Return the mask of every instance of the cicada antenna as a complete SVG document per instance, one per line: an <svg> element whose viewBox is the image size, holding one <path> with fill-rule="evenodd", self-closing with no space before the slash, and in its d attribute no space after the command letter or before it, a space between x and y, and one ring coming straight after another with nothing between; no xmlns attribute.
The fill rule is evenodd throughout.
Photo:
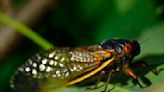
<svg viewBox="0 0 164 92"><path fill-rule="evenodd" d="M138 43L141 45L145 42L149 40L149 38L147 38L145 39Z"/></svg>

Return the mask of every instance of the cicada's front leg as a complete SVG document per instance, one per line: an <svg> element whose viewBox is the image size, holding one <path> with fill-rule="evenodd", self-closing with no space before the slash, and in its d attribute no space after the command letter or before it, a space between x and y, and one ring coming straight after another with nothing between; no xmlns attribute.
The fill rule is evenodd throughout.
<svg viewBox="0 0 164 92"><path fill-rule="evenodd" d="M135 69L140 68L138 67L144 66L145 67L156 75L158 75L161 70L164 70L162 69L157 70L156 68L152 68L150 64L148 62L144 61L137 61L139 62L135 62L130 66L133 67Z"/></svg>
<svg viewBox="0 0 164 92"><path fill-rule="evenodd" d="M136 62L135 62L130 65L132 71L133 68L133 70L141 67L145 67L149 70L147 71L150 71L156 75L158 75L161 70L162 72L163 68L162 68L158 70L156 68L152 68L150 64L148 62L142 61L138 61ZM144 76L140 76L140 78L144 83L145 84L147 85L145 86L150 86L152 84L150 80ZM136 81L137 80L132 81L135 83L133 84L139 84L138 80ZM145 71L141 71L141 74L145 73L143 72Z"/></svg>
<svg viewBox="0 0 164 92"><path fill-rule="evenodd" d="M142 88L144 87L139 83L138 78L138 77L132 69L128 67L124 67L123 69L126 75L130 76L133 80L134 79L135 82Z"/></svg>

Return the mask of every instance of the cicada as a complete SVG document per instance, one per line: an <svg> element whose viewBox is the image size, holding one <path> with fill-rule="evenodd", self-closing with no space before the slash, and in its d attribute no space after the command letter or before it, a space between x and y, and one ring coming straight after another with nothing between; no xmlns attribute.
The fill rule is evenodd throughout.
<svg viewBox="0 0 164 92"><path fill-rule="evenodd" d="M137 80L138 76L134 73L130 66L133 62L132 62L134 57L138 55L140 52L140 47L139 43L135 40L117 39L109 39L111 40L103 41L102 43L95 45L83 47L76 47L72 48L68 47L62 48L57 48L37 53L32 57L25 62L24 64L20 66L12 77L11 80L11 87L16 90L22 92L38 92L42 90L60 88L58 87L68 86L81 82L95 75L99 75L98 80L100 76L108 75L108 78L103 92L107 92L107 86L111 77L112 74L116 72L123 71L125 72L125 74L131 77L136 80ZM138 84L141 86L139 83Z"/></svg>

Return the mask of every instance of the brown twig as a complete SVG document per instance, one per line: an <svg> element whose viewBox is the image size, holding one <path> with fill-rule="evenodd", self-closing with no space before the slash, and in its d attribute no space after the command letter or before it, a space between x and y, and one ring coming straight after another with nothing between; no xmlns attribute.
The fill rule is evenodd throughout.
<svg viewBox="0 0 164 92"><path fill-rule="evenodd" d="M46 11L54 7L56 3L56 0L30 0L29 2L22 7L20 11L17 12L17 14L14 14L14 18L22 23L26 24L28 26L32 26L37 23L37 22L42 16ZM0 61L2 61L6 58L20 41L21 37L20 34L15 31L12 28L4 26L1 26L0 31ZM3 62L0 62L1 63Z"/></svg>
<svg viewBox="0 0 164 92"><path fill-rule="evenodd" d="M12 0L1 0L0 2L1 6L0 4L1 11L2 11L7 14L11 16L14 15L15 9L13 6L12 2L10 1Z"/></svg>

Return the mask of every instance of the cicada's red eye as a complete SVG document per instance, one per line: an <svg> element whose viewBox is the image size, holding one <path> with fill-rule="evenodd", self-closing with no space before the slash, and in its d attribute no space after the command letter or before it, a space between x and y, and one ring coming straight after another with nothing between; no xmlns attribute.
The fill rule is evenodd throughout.
<svg viewBox="0 0 164 92"><path fill-rule="evenodd" d="M127 43L126 45L125 43L124 49L125 53L130 53L132 49L132 48L131 44Z"/></svg>

